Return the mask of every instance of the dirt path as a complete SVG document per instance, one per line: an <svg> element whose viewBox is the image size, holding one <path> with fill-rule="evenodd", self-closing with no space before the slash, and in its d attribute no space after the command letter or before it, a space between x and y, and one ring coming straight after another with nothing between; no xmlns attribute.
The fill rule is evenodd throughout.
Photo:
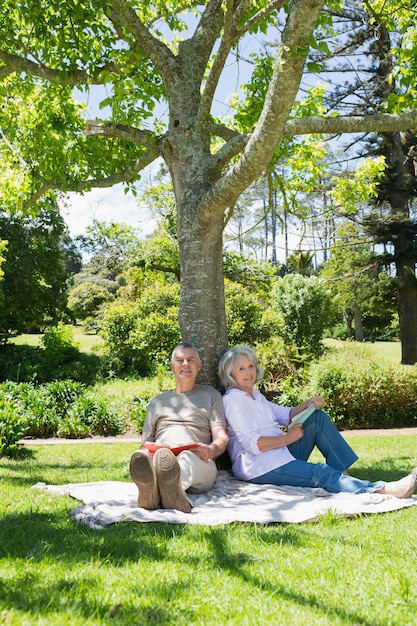
<svg viewBox="0 0 417 626"><path fill-rule="evenodd" d="M106 443L110 444L117 443L139 443L141 434L129 432L124 435L111 437L103 437L97 436L81 439L48 438L44 439L21 439L18 443L28 446L37 445L75 444L83 444ZM408 435L412 434L417 435L417 427L408 427L410 428L386 429L349 430L341 431L344 437L348 438L358 436L363 436L370 435L375 436L398 435Z"/></svg>

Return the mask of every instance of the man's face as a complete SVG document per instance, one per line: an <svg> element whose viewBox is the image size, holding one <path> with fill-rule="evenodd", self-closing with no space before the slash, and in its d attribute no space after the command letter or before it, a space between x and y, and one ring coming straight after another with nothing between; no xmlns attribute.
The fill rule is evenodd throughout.
<svg viewBox="0 0 417 626"><path fill-rule="evenodd" d="M189 380L194 382L202 365L202 361L198 359L195 351L191 348L178 348L175 352L171 364L171 368L174 373L177 380Z"/></svg>

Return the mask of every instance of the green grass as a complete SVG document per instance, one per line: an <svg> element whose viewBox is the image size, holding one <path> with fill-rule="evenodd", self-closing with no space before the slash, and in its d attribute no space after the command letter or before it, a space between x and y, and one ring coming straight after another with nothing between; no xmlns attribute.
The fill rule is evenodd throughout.
<svg viewBox="0 0 417 626"><path fill-rule="evenodd" d="M83 333L81 328L77 327L74 327L74 340L79 343L81 352L91 353L94 348L98 347L101 341L100 337L96 335L87 335ZM10 342L19 345L26 344L33 347L39 346L43 335L41 334L22 334L10 339Z"/></svg>
<svg viewBox="0 0 417 626"><path fill-rule="evenodd" d="M396 363L400 363L401 359L401 344L398 340L397 342L377 342L371 343L367 341L365 345L382 358L395 361ZM331 339L325 339L323 343L329 346L341 346L345 343L339 340Z"/></svg>
<svg viewBox="0 0 417 626"><path fill-rule="evenodd" d="M374 343L365 343L369 347L382 357L394 360L399 363L401 359L401 346L400 342L376 342ZM90 354L92 350L100 345L101 339L98 335L85 335L80 327L74 327L74 339L80 344L80 350ZM9 340L18 345L27 344L31 346L39 346L42 334L23 334ZM332 339L324 339L325 345L334 346L343 345L343 341Z"/></svg>
<svg viewBox="0 0 417 626"><path fill-rule="evenodd" d="M106 444L39 446L27 448L22 460L0 459L0 622L12 625L172 625L325 625L402 626L414 624L417 607L416 533L417 507L385 514L342 519L329 514L316 523L297 525L234 524L218 527L154 524L122 523L97 531L78 525L69 513L78 504L70 498L30 489L38 481L55 484L102 480L129 480L128 463L135 444ZM402 434L398 436L356 436L350 440L360 456L354 473L361 477L397 479L417 461L417 436Z"/></svg>

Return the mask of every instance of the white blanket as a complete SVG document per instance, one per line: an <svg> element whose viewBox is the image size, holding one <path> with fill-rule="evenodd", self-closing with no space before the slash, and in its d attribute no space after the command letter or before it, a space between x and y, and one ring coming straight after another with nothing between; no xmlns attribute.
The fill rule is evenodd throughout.
<svg viewBox="0 0 417 626"><path fill-rule="evenodd" d="M255 522L264 524L274 522L297 523L317 520L322 515L329 511L342 516L349 516L367 513L381 513L417 505L417 497L403 499L377 494L330 494L322 489L287 487L277 487L270 485L257 485L240 481L235 478L227 471L220 471L215 485L211 490L203 494L189 494L194 507L189 515L173 509L162 509L151 511L136 507L137 489L133 482L107 481L75 484L49 485L42 483L35 484L34 489L42 489L58 495L69 495L85 504L71 511L74 518L81 523L95 529L103 528L107 525L124 521L145 522L185 523L212 526L237 522Z"/></svg>

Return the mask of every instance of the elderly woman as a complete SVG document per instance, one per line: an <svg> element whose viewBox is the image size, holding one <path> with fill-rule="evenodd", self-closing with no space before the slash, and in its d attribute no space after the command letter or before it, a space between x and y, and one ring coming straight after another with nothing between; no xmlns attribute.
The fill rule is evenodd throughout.
<svg viewBox="0 0 417 626"><path fill-rule="evenodd" d="M267 400L254 385L264 375L256 354L250 346L238 346L228 350L221 359L218 370L220 379L226 390L223 400L229 438L229 451L234 475L239 479L260 484L288 485L303 487L320 487L330 492L379 493L409 499L417 488L417 467L406 477L392 482L360 480L349 475L347 470L358 458L322 409L323 397L313 397L294 408L281 406ZM303 424L294 424L284 433L280 426L288 427L298 414L312 404L317 408ZM322 454L326 463L310 463L308 459L315 446Z"/></svg>

